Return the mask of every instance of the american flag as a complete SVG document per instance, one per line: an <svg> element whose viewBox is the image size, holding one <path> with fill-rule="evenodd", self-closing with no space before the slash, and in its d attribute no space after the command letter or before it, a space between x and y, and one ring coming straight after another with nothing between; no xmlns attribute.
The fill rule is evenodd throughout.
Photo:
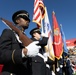
<svg viewBox="0 0 76 75"><path fill-rule="evenodd" d="M42 16L43 19L45 15L45 9L44 5L43 0L39 0L39 4Z"/></svg>
<svg viewBox="0 0 76 75"><path fill-rule="evenodd" d="M34 3L34 10L33 19L33 23L34 21L37 25L39 29L41 26L41 22L44 17L45 13L45 10L43 0L35 0Z"/></svg>

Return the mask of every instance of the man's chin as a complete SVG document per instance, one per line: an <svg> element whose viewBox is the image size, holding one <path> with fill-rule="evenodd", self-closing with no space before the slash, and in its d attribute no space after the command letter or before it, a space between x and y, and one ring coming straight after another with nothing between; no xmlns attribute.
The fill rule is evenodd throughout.
<svg viewBox="0 0 76 75"><path fill-rule="evenodd" d="M24 29L28 29L29 26L25 26Z"/></svg>

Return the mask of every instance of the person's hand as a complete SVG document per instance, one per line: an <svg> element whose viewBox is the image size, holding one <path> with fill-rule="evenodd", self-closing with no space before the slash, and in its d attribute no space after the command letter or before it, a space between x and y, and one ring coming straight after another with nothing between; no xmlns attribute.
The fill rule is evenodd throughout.
<svg viewBox="0 0 76 75"><path fill-rule="evenodd" d="M48 59L49 54L47 52L43 54L44 58L44 62L46 62Z"/></svg>
<svg viewBox="0 0 76 75"><path fill-rule="evenodd" d="M48 34L42 33L41 32L41 36L44 37L48 37Z"/></svg>
<svg viewBox="0 0 76 75"><path fill-rule="evenodd" d="M36 45L40 42L36 41L35 41L33 42L26 47L27 51L27 55L28 57L32 57L36 56L39 52L39 48L40 50L41 46Z"/></svg>

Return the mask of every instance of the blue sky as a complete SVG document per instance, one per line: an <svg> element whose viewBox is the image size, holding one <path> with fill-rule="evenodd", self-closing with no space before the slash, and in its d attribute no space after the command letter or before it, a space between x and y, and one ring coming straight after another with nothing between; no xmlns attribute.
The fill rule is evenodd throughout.
<svg viewBox="0 0 76 75"><path fill-rule="evenodd" d="M51 26L52 24L52 11L55 11L56 16L58 23L58 24L62 24L63 25L63 29L66 39L71 39L76 38L76 0L44 0L44 3L47 8L48 13L50 21ZM12 15L15 11L20 10L27 10L29 12L31 21L30 24L29 28L25 31L28 37L29 36L30 38L29 31L35 27L36 27L36 24L32 22L33 11L34 7L34 0L0 0L0 17L2 17L10 21L12 21ZM6 28L7 28L6 24L5 26L0 20L0 35L5 27Z"/></svg>

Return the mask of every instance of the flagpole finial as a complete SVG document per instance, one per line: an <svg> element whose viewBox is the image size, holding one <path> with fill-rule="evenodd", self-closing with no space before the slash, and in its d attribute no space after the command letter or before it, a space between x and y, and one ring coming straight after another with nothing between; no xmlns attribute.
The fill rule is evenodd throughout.
<svg viewBox="0 0 76 75"><path fill-rule="evenodd" d="M52 13L55 14L54 10Z"/></svg>

